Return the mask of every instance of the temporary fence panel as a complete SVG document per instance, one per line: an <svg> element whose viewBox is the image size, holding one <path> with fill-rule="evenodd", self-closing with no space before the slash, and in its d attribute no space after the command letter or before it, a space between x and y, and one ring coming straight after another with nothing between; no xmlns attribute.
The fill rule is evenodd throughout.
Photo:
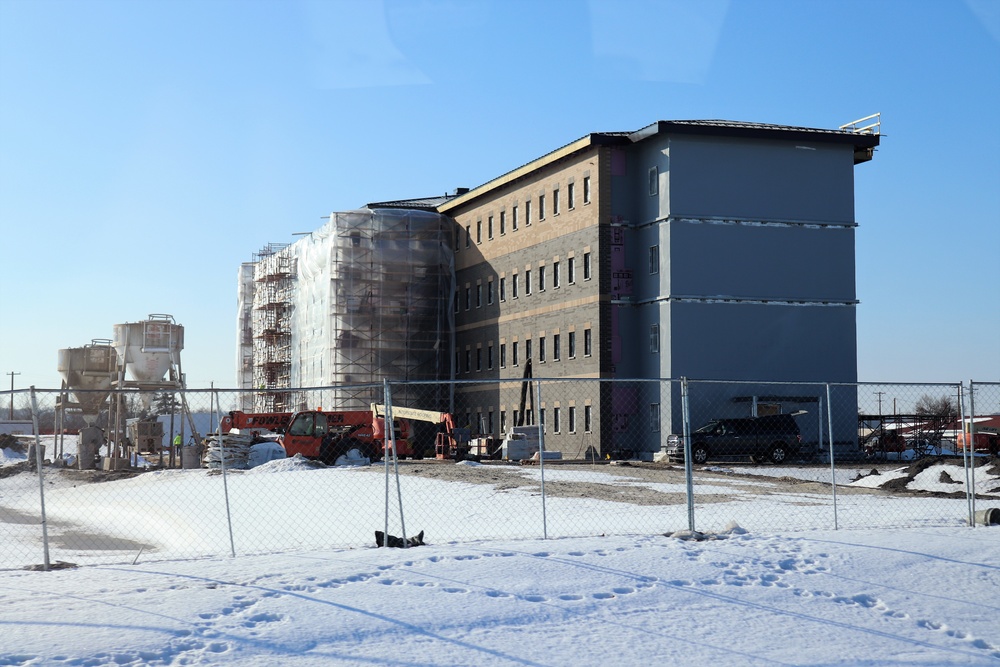
<svg viewBox="0 0 1000 667"><path fill-rule="evenodd" d="M0 435L0 554L6 567L51 566L375 546L375 531L410 537L422 531L428 542L631 534L665 535L679 530L722 531L735 525L758 532L843 528L968 525L987 509L1000 506L1000 471L995 460L1000 383L938 384L750 383L686 380L517 379L488 382L402 383L350 389L408 416L394 443L401 458L390 467L366 464L365 453L378 457L382 449L338 453L339 466L300 456L287 457L270 432L239 419L237 410L254 402L237 390L192 390L143 396L134 389L113 392L129 419L157 423L156 438L90 441L86 424L71 412L60 415L59 391L36 390L34 411L28 391L0 392L0 408L13 412L21 434ZM317 441L362 444L376 435L370 430L337 422L339 388L295 388L299 406L328 416L310 423ZM745 441L748 422L793 423L792 434L773 426L761 441ZM45 464L36 466L26 452L37 436ZM685 462L683 449L667 452L674 443L687 441L691 455ZM94 424L99 434L107 432L105 409ZM238 421L244 426L240 439L224 432ZM270 420L288 428L289 413Z"/></svg>

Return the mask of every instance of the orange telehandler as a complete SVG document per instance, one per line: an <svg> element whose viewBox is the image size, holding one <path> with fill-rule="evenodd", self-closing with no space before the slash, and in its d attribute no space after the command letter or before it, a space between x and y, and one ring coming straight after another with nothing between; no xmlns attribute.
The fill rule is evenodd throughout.
<svg viewBox="0 0 1000 667"><path fill-rule="evenodd" d="M453 415L447 413L404 407L393 406L392 411L394 420L400 419L424 422L442 426L444 430L437 433L435 439L435 455L437 459L452 459L460 461L468 457L471 445L471 429L457 427ZM384 405L372 404L372 413L376 418L384 420L386 409Z"/></svg>
<svg viewBox="0 0 1000 667"><path fill-rule="evenodd" d="M331 465L341 456L354 449L373 461L378 461L384 454L387 446L385 420L369 410L337 411L325 411L319 409L296 412L250 413L234 410L221 420L221 432L226 433L235 428L242 432L269 431L279 434L278 441L289 457L299 454ZM397 457L420 457L423 452L415 452L410 443L411 425L404 419L393 419Z"/></svg>

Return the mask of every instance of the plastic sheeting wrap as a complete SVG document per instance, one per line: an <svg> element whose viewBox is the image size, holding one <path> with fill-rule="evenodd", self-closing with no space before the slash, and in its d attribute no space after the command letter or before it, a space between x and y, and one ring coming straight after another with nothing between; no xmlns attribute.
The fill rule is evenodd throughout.
<svg viewBox="0 0 1000 667"><path fill-rule="evenodd" d="M254 377L254 388L272 390L281 387L335 387L339 385L381 385L382 380L449 380L453 329L454 257L454 220L432 212L404 209L364 209L331 214L329 222L299 241L259 261L255 271L254 311L287 313L290 336L287 384ZM381 400L378 388L352 388L335 389L323 404L342 409L367 409L372 399ZM292 278L283 310L261 296L276 276L283 275L285 265ZM281 361L270 344L254 346L253 365L258 368ZM266 337L267 326L255 315L253 336L256 342Z"/></svg>
<svg viewBox="0 0 1000 667"><path fill-rule="evenodd" d="M251 387L253 378L253 320L252 315L254 291L254 263L241 263L238 276L237 341L237 386L243 388ZM243 395L240 399L246 401L239 407L246 411L253 411L253 406L248 395Z"/></svg>

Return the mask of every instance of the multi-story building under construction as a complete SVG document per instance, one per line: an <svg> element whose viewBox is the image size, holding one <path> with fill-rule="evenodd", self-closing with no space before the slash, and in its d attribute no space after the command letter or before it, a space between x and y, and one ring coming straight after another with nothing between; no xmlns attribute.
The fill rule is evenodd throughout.
<svg viewBox="0 0 1000 667"><path fill-rule="evenodd" d="M655 383L656 378L685 378L742 382L720 388L710 403L691 405L692 420L718 417L719 405L740 413L769 400L777 410L817 409L819 398L806 382L856 382L856 297L854 263L854 167L871 159L881 137L876 122L831 130L728 121L661 121L634 132L591 133L475 188L401 209L385 203L357 212L334 214L328 224L289 247L268 247L241 276L241 363L244 385L256 389L254 409L295 408L299 402L289 388L338 385L336 406L364 407L371 390L357 386L389 379L471 380L431 406L426 396L418 406L451 410L483 434L499 435L517 421L544 421L546 447L573 456L591 448L603 454L626 447L643 456L659 449L664 434L680 431L678 388ZM531 360L536 378L595 380L575 387L554 382L530 415L516 414L524 364ZM835 439L856 440L856 414L837 422ZM766 385L773 382L804 383L777 397Z"/></svg>

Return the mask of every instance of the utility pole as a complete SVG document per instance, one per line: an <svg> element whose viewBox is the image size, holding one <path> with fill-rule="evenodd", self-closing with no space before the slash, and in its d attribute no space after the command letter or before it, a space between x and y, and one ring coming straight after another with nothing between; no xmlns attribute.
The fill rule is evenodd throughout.
<svg viewBox="0 0 1000 667"><path fill-rule="evenodd" d="M6 373L11 377L11 392L10 397L9 416L9 420L13 421L13 403L14 381L14 376L22 374L19 372L10 372Z"/></svg>
<svg viewBox="0 0 1000 667"><path fill-rule="evenodd" d="M882 397L886 392L880 391L872 392L877 396L878 402L878 413L880 417L882 414Z"/></svg>

